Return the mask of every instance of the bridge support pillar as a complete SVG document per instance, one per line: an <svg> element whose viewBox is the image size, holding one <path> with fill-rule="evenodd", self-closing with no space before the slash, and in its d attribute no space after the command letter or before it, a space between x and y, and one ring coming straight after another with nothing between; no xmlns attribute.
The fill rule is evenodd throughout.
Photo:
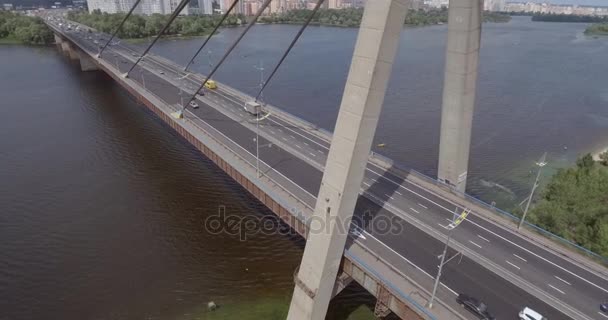
<svg viewBox="0 0 608 320"><path fill-rule="evenodd" d="M72 46L69 41L62 41L61 43L61 47L65 54L69 56L71 59L76 60L79 58L77 53Z"/></svg>
<svg viewBox="0 0 608 320"><path fill-rule="evenodd" d="M82 72L83 71L94 71L98 70L98 66L97 65L94 61L92 57L80 50L77 51L79 52L77 52Z"/></svg>
<svg viewBox="0 0 608 320"><path fill-rule="evenodd" d="M483 0L450 0L449 7L448 33L446 53L441 125L438 173L438 179L454 187L458 190L464 192L466 188L473 114L475 102L481 31Z"/></svg>
<svg viewBox="0 0 608 320"><path fill-rule="evenodd" d="M334 133L313 216L309 229L306 245L300 267L295 280L295 287L288 315L288 320L325 319L325 317L342 258L349 229L371 147L397 48L407 9L406 0L375 0L367 2L359 31Z"/></svg>
<svg viewBox="0 0 608 320"><path fill-rule="evenodd" d="M60 45L61 45L61 44L63 41L61 37L59 35L55 34L54 35L55 44Z"/></svg>

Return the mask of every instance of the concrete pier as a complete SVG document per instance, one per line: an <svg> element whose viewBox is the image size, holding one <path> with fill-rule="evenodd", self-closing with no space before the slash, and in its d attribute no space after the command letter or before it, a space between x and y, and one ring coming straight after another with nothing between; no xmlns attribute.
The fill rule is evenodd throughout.
<svg viewBox="0 0 608 320"><path fill-rule="evenodd" d="M303 257L295 282L295 287L288 316L289 320L320 319L325 317L341 262L349 229L378 121L407 9L405 0L375 0L367 2L361 24L342 100L334 134L314 211L314 221L311 225Z"/></svg>
<svg viewBox="0 0 608 320"><path fill-rule="evenodd" d="M450 0L449 7L448 36L446 52L445 73L443 95L438 173L438 179L453 186L459 191L464 192L466 188L473 114L475 101L481 31L483 0Z"/></svg>

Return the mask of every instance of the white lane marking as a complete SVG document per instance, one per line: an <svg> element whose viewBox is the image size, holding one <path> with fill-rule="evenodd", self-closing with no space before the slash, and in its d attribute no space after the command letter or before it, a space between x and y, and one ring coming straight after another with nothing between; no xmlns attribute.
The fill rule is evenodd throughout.
<svg viewBox="0 0 608 320"><path fill-rule="evenodd" d="M413 263L409 260L381 241L376 238L372 235L367 232L367 231L363 230L364 234L370 237L396 255L401 258L414 267L430 278L433 279L435 278L418 266ZM450 291L456 296L458 296L458 293L447 286L445 284L441 283L441 285Z"/></svg>
<svg viewBox="0 0 608 320"><path fill-rule="evenodd" d="M384 195L386 196L392 200L393 200L395 199L391 196L387 194Z"/></svg>
<svg viewBox="0 0 608 320"><path fill-rule="evenodd" d="M362 183L368 187L370 187L370 184L366 183L368 182L364 182Z"/></svg>
<svg viewBox="0 0 608 320"><path fill-rule="evenodd" d="M427 209L429 208L424 205L420 203L418 203L418 205L425 209Z"/></svg>
<svg viewBox="0 0 608 320"><path fill-rule="evenodd" d="M515 257L525 262L527 262L527 260L521 257L516 254L513 254Z"/></svg>
<svg viewBox="0 0 608 320"><path fill-rule="evenodd" d="M272 130L268 130L273 134L274 134L276 133Z"/></svg>
<svg viewBox="0 0 608 320"><path fill-rule="evenodd" d="M507 263L515 268L517 268L519 271L520 269L521 268L516 265L512 263L507 260L505 260Z"/></svg>
<svg viewBox="0 0 608 320"><path fill-rule="evenodd" d="M608 318L608 315L606 315L600 312L597 313L606 318Z"/></svg>
<svg viewBox="0 0 608 320"><path fill-rule="evenodd" d="M296 139L295 136L291 135L290 136L291 138Z"/></svg>
<svg viewBox="0 0 608 320"><path fill-rule="evenodd" d="M557 276L554 276L555 278L569 285L570 285L572 284L567 281Z"/></svg>
<svg viewBox="0 0 608 320"><path fill-rule="evenodd" d="M314 153L310 153L309 151L309 154L316 157L316 155Z"/></svg>
<svg viewBox="0 0 608 320"><path fill-rule="evenodd" d="M447 230L448 228L448 227L438 223L438 225Z"/></svg>
<svg viewBox="0 0 608 320"><path fill-rule="evenodd" d="M302 149L302 147L300 145L296 144L295 145L296 147L300 149Z"/></svg>
<svg viewBox="0 0 608 320"><path fill-rule="evenodd" d="M480 235L477 235L478 237L487 242L489 242L491 241L487 239Z"/></svg>
<svg viewBox="0 0 608 320"><path fill-rule="evenodd" d="M411 210L416 213L419 213L419 211L415 210L415 209L410 207L410 211Z"/></svg>
<svg viewBox="0 0 608 320"><path fill-rule="evenodd" d="M608 293L608 289L605 289L596 284L553 262L528 249L523 247L488 229L474 222L467 218L466 222L470 223L491 234L516 247L521 249L538 258L552 265L597 288L607 293ZM438 207L443 209L453 214L452 210L451 210L406 187L368 168L367 170L392 183L410 192L415 195L432 203ZM412 183L407 180L404 181ZM379 168L377 165L373 165Z"/></svg>
<svg viewBox="0 0 608 320"><path fill-rule="evenodd" d="M483 247L474 242L470 240L469 241L470 243L478 247L478 248L482 248Z"/></svg>
<svg viewBox="0 0 608 320"><path fill-rule="evenodd" d="M286 141L288 140L284 137L282 137L281 136L282 140Z"/></svg>
<svg viewBox="0 0 608 320"><path fill-rule="evenodd" d="M320 150L317 150L317 152L324 154L324 151Z"/></svg>
<svg viewBox="0 0 608 320"><path fill-rule="evenodd" d="M394 192L402 196L403 194L401 192L397 191Z"/></svg>
<svg viewBox="0 0 608 320"><path fill-rule="evenodd" d="M302 142L306 145L308 146L310 145L306 142Z"/></svg>
<svg viewBox="0 0 608 320"><path fill-rule="evenodd" d="M548 286L559 292L563 294L565 294L565 292L555 287L550 284L548 284Z"/></svg>

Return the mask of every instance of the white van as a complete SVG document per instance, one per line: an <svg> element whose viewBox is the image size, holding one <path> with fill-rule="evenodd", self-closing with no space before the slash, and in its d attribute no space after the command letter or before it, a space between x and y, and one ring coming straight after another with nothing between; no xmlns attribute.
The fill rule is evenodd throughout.
<svg viewBox="0 0 608 320"><path fill-rule="evenodd" d="M519 319L522 320L547 320L547 318L546 318L539 313L527 307L525 307L519 314Z"/></svg>
<svg viewBox="0 0 608 320"><path fill-rule="evenodd" d="M261 114L261 106L258 102L254 101L249 101L245 103L244 107L245 111L246 111L251 114L257 116L260 112Z"/></svg>

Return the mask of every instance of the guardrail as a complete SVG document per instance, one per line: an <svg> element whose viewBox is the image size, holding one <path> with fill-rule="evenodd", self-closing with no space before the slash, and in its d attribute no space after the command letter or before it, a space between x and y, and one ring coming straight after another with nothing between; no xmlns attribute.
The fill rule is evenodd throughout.
<svg viewBox="0 0 608 320"><path fill-rule="evenodd" d="M407 174L413 174L422 179L443 189L447 189L451 192L488 210L489 211L506 218L517 224L518 224L521 218L511 213L496 207L466 193L457 190L452 186L428 176L420 172L397 163L391 159L372 151L370 158L383 167L388 170L402 171ZM569 240L548 231L527 221L524 221L524 226L538 234L553 240L565 246L597 261L608 266L608 258L600 255Z"/></svg>

